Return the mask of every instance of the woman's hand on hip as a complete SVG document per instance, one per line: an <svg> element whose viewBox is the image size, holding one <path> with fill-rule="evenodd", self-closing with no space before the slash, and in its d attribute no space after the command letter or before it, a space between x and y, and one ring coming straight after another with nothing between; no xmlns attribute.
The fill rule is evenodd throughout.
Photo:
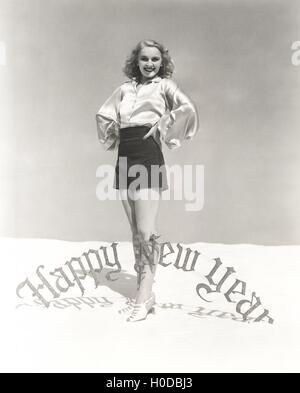
<svg viewBox="0 0 300 393"><path fill-rule="evenodd" d="M153 135L154 137L158 129L158 122L154 124L148 132L149 133L145 134L143 138L144 140Z"/></svg>

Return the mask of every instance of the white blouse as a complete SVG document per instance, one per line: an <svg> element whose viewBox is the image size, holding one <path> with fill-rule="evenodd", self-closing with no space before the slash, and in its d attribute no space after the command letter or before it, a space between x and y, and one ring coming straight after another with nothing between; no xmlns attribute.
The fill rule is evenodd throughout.
<svg viewBox="0 0 300 393"><path fill-rule="evenodd" d="M181 142L185 140L192 139L198 130L198 116L196 108L189 98L180 90L175 82L170 79L162 78L158 76L142 85L137 86L137 82L134 80L127 81L117 88L101 107L96 115L97 129L99 140L106 150L115 150L119 144L119 135L120 129L139 125L147 125L150 127L158 122L158 132L153 136L161 148L161 140L171 149L181 146Z"/></svg>

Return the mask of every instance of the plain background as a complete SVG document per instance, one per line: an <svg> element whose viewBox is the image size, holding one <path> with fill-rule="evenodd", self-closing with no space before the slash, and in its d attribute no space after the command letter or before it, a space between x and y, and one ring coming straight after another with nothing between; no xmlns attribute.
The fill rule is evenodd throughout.
<svg viewBox="0 0 300 393"><path fill-rule="evenodd" d="M175 242L253 243L266 245L299 244L300 223L299 136L300 114L299 108L300 68L291 64L292 43L299 40L299 1L163 0L118 0L1 0L0 5L0 40L5 44L6 58L0 67L0 117L1 135L0 156L1 172L0 236L52 238L78 241L91 240L130 240L129 227L120 201L98 201L96 197L96 169L101 164L115 164L116 153L103 151L97 139L95 115L102 103L125 78L121 70L126 57L137 42L145 38L152 38L162 42L168 47L176 65L174 79L196 104L200 117L200 131L195 140L172 152L163 147L167 164L204 164L205 176L205 201L203 209L197 212L186 212L185 201L163 201L160 209L159 229L165 239Z"/></svg>

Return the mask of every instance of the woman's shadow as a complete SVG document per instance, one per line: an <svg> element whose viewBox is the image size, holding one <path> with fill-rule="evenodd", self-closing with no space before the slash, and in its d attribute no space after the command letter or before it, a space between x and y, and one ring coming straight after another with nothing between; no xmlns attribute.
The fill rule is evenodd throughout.
<svg viewBox="0 0 300 393"><path fill-rule="evenodd" d="M114 270L109 268L104 268L100 271L95 271L93 276L90 271L87 275L97 280L97 287L100 286L106 287L114 292L119 294L125 298L130 299L134 299L136 294L137 284L137 277L131 274L126 271L121 270L119 273Z"/></svg>
<svg viewBox="0 0 300 393"><path fill-rule="evenodd" d="M101 286L106 287L125 298L127 303L130 299L134 299L136 295L137 285L137 277L125 271L116 272L115 270L108 268L104 268L101 270L94 271L93 275L88 271L87 276L97 280L97 287ZM223 311L225 310L208 309L202 306L196 305L189 306L182 304L177 304L169 302L170 303L162 303L157 305L162 309L174 309L193 317L202 318L213 318L230 319L242 322L235 314L228 312ZM81 271L77 271L78 273L82 273Z"/></svg>

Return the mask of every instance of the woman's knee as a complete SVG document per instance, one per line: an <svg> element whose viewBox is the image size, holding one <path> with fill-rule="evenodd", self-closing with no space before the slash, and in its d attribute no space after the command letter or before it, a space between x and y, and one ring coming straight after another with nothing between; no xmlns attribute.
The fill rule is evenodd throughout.
<svg viewBox="0 0 300 393"><path fill-rule="evenodd" d="M137 227L133 226L131 228L132 238L136 238L139 237L139 233Z"/></svg>
<svg viewBox="0 0 300 393"><path fill-rule="evenodd" d="M140 239L141 240L145 241L149 241L150 237L155 233L154 229L150 228L146 228L138 227L138 231L137 235Z"/></svg>

